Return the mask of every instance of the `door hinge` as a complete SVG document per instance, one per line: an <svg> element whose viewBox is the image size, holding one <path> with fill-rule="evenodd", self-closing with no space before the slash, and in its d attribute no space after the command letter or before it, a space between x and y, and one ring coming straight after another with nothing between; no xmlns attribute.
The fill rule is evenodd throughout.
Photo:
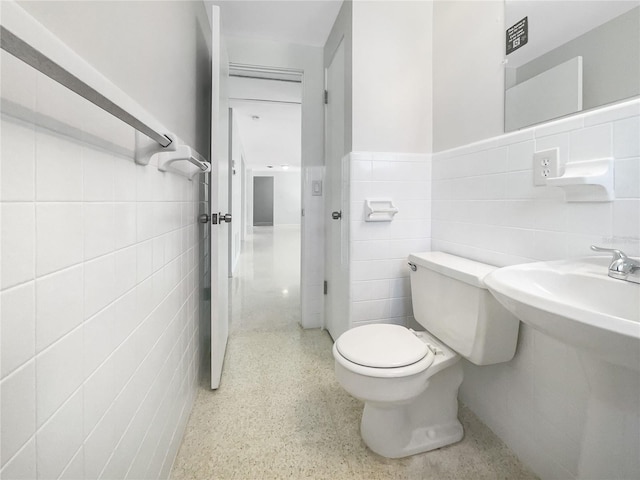
<svg viewBox="0 0 640 480"><path fill-rule="evenodd" d="M328 90L324 90L324 104L328 104Z"/></svg>
<svg viewBox="0 0 640 480"><path fill-rule="evenodd" d="M323 286L323 291L324 295L327 295L328 291L328 283L325 279Z"/></svg>

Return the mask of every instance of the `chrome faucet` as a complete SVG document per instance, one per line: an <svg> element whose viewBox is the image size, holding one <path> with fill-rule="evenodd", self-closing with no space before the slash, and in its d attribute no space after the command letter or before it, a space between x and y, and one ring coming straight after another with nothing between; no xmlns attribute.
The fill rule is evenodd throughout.
<svg viewBox="0 0 640 480"><path fill-rule="evenodd" d="M598 247L592 244L591 250L598 252L603 252L612 253L613 255L612 261L609 267L608 275L613 278L640 284L640 262L637 261L630 258L621 251L617 249L613 249Z"/></svg>

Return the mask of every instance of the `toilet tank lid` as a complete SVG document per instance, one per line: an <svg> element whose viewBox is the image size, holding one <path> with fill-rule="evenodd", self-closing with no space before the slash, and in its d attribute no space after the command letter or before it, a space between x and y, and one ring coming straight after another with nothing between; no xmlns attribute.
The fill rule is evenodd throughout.
<svg viewBox="0 0 640 480"><path fill-rule="evenodd" d="M498 268L497 267L442 252L424 252L409 254L408 261L418 266L423 267L479 288L486 288L484 281L484 277Z"/></svg>

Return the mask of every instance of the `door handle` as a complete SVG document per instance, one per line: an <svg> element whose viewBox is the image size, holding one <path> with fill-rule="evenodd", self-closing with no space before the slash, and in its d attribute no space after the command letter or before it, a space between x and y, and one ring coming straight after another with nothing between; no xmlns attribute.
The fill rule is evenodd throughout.
<svg viewBox="0 0 640 480"><path fill-rule="evenodd" d="M341 219L342 215L342 212L340 211L335 211L331 213L332 219L337 220Z"/></svg>
<svg viewBox="0 0 640 480"><path fill-rule="evenodd" d="M199 223L207 224L210 220L210 216L208 214L204 213L200 215L199 215L198 219Z"/></svg>
<svg viewBox="0 0 640 480"><path fill-rule="evenodd" d="M212 214L212 218L211 219L213 224L220 224L224 222L226 223L230 223L232 218L231 214L225 214L220 213L216 214Z"/></svg>

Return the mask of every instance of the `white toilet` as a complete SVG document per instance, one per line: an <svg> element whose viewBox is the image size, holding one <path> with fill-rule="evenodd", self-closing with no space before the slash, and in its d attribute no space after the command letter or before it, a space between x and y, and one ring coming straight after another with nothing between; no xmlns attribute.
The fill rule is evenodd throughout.
<svg viewBox="0 0 640 480"><path fill-rule="evenodd" d="M484 285L483 278L496 268L488 265L440 252L428 252L410 255L412 301L414 317L427 331L417 332L398 325L380 324L360 326L343 333L334 343L333 350L337 380L347 392L365 403L361 424L361 436L371 450L385 457L398 458L432 450L461 440L464 431L457 417L457 393L463 377L460 355L477 365L486 365L509 361L515 353L519 321L497 303Z"/></svg>

